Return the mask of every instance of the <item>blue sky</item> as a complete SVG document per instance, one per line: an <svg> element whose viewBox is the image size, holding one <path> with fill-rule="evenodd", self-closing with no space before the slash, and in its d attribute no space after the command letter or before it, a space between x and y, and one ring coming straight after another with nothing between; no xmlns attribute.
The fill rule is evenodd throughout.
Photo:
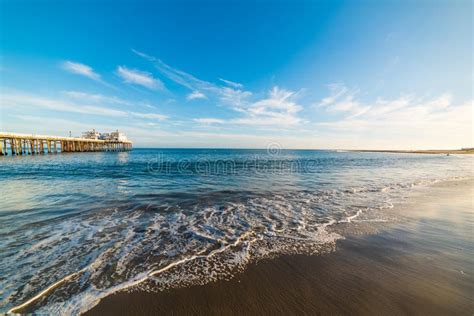
<svg viewBox="0 0 474 316"><path fill-rule="evenodd" d="M452 148L473 146L473 71L472 54L473 32L472 1L253 1L10 1L0 0L0 131L43 134L66 135L71 131L75 135L92 128L105 131L115 129L123 130L138 147L208 147L263 148L274 142L285 148Z"/></svg>

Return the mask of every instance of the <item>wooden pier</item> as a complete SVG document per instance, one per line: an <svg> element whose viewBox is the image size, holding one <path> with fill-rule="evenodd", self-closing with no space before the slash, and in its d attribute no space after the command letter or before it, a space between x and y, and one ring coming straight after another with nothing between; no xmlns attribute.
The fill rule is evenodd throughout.
<svg viewBox="0 0 474 316"><path fill-rule="evenodd" d="M0 156L9 155L30 155L50 153L71 152L88 152L111 151L130 151L132 148L132 141L126 141L106 140L71 137L50 136L26 134L8 133L4 133L0 132Z"/></svg>

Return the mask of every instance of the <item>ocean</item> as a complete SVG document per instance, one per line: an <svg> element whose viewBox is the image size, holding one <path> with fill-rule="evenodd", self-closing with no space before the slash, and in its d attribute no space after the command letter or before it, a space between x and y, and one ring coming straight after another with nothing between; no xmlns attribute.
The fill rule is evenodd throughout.
<svg viewBox="0 0 474 316"><path fill-rule="evenodd" d="M399 221L388 209L405 202L410 192L439 182L473 179L473 160L471 156L348 152L305 150L281 150L276 147L268 150L190 149L135 149L130 152L65 153L36 156L9 156L0 158L0 314L21 306L22 311L59 314L79 314L93 308L100 299L117 292L134 290L157 291L229 279L245 269L248 263L289 254L319 254L334 251L336 242L345 235L333 228L341 224L359 229L359 224L374 225Z"/></svg>

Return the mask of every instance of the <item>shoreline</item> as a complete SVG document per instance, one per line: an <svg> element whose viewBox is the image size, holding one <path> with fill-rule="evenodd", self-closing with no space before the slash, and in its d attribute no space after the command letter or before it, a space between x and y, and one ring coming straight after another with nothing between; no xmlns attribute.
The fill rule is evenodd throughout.
<svg viewBox="0 0 474 316"><path fill-rule="evenodd" d="M470 148L466 149L457 149L435 150L348 150L346 151L354 152L358 152L379 153L400 153L421 154L474 154L474 148Z"/></svg>
<svg viewBox="0 0 474 316"><path fill-rule="evenodd" d="M269 314L308 313L312 314L343 313L365 314L376 313L471 314L474 307L470 298L474 294L473 261L469 256L473 252L469 235L463 232L472 220L472 212L469 208L472 197L472 180L432 186L427 190L415 193L412 201L393 210L407 216L408 220L383 229L379 233L363 232L346 236L345 240L338 241L335 252L322 255L289 255L250 264L244 271L228 281L223 280L202 285L175 289L154 293L140 291L115 293L103 299L84 315L119 315L168 313L177 314ZM453 232L447 227L438 226L440 219L455 226L460 224L442 216L454 212L468 218L458 232Z"/></svg>

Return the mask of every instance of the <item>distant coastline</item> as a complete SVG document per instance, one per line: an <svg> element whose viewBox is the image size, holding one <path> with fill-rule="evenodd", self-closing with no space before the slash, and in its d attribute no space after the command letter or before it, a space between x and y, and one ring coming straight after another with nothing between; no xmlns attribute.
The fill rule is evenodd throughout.
<svg viewBox="0 0 474 316"><path fill-rule="evenodd" d="M461 149L457 149L435 150L369 150L349 150L347 151L356 152L370 152L391 153L403 153L424 154L474 154L474 148L463 148Z"/></svg>

